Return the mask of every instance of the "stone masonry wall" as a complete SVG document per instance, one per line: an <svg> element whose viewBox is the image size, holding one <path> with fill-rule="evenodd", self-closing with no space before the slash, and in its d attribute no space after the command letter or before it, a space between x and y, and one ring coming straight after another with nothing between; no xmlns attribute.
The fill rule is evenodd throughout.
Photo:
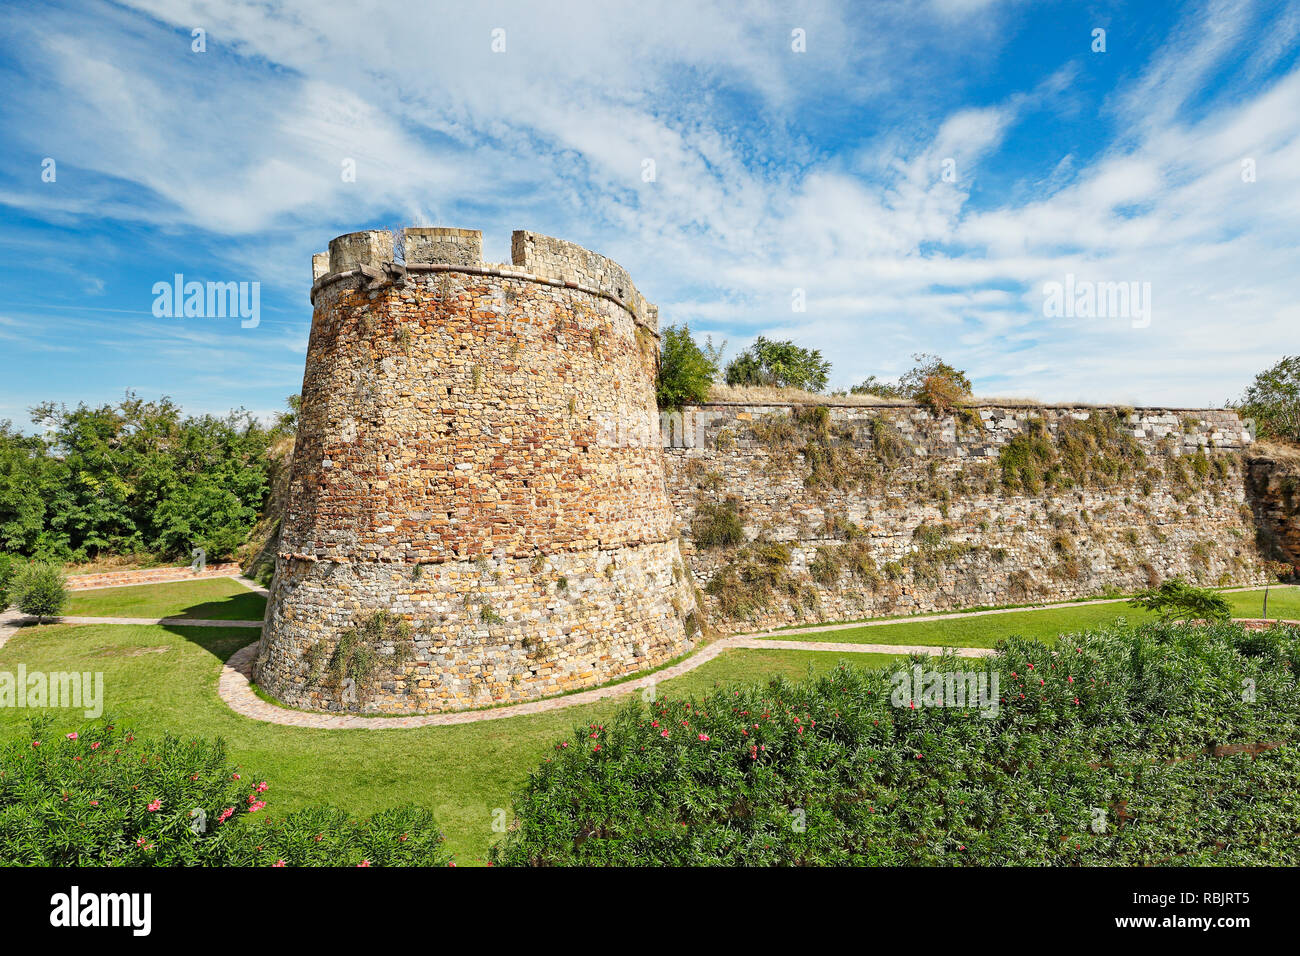
<svg viewBox="0 0 1300 956"><path fill-rule="evenodd" d="M331 241L327 264L314 259L313 314L288 502L255 677L287 704L317 709L418 713L529 699L602 682L667 660L687 650L698 631L695 603L675 539L657 430L637 442L609 441L605 422L653 419L657 340L652 309L615 263L598 275L565 274L563 262L587 262L595 255L547 237L515 238L515 261L505 266L465 261L480 246L478 234L465 230L406 230L404 271L391 265L391 233L350 234ZM388 634L359 656L349 634L382 609L408 622L410 638ZM539 245L554 254L544 270L534 258ZM339 680L344 671L364 679Z"/></svg>
<svg viewBox="0 0 1300 956"><path fill-rule="evenodd" d="M1141 588L1173 576L1214 585L1257 583L1263 579L1251 510L1246 501L1242 451L1253 437L1232 411L984 406L942 416L908 405L807 407L720 405L691 406L664 426L668 483L694 579L702 586L710 623L723 630L1076 598ZM743 531L743 543L726 543L728 522Z"/></svg>
<svg viewBox="0 0 1300 956"><path fill-rule="evenodd" d="M1300 457L1293 453L1257 453L1247 458L1249 499L1255 512L1257 527L1257 541L1260 553L1269 559L1290 565L1300 577Z"/></svg>

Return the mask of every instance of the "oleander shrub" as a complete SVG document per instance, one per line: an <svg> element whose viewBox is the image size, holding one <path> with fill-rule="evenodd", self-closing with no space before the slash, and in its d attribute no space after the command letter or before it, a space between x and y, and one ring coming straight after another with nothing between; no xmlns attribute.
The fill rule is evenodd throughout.
<svg viewBox="0 0 1300 956"><path fill-rule="evenodd" d="M361 822L333 807L314 807L290 813L282 819L268 819L271 789L267 782L232 765L221 740L136 737L107 719L91 722L67 733L55 731L50 716L34 720L30 732L8 742L0 751L0 864L53 866L334 865L441 865L449 862L439 830L427 810L410 807L385 810Z"/></svg>
<svg viewBox="0 0 1300 956"><path fill-rule="evenodd" d="M997 712L988 718L975 708L926 706L926 696L893 705L895 669L870 671L845 664L817 679L718 689L700 699L657 699L648 705L630 704L604 725L584 727L555 745L515 802L516 822L491 853L504 865L1115 865L1294 864L1300 861L1300 753L1297 749L1296 667L1300 664L1300 634L1291 627L1251 633L1230 622L1196 626L1156 623L1066 636L1051 644L1013 637L988 658L913 658L910 665L941 672L977 672L998 681Z"/></svg>

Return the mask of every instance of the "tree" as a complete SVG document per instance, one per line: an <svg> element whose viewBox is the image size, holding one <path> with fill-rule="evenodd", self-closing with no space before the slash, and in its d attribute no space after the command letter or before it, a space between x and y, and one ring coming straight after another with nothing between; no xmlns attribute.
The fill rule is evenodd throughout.
<svg viewBox="0 0 1300 956"><path fill-rule="evenodd" d="M50 464L44 440L37 436L25 436L15 431L9 421L0 421L0 549L21 553L31 553L45 524L46 511L45 478Z"/></svg>
<svg viewBox="0 0 1300 956"><path fill-rule="evenodd" d="M1142 608L1157 613L1162 620L1169 621L1180 619L1200 619L1210 621L1225 621L1229 619L1231 609L1227 601L1214 591L1189 585L1180 578L1173 578L1157 587L1138 592L1127 602L1131 606Z"/></svg>
<svg viewBox="0 0 1300 956"><path fill-rule="evenodd" d="M932 354L919 353L913 355L914 367L902 376L896 386L880 381L873 375L850 390L854 394L869 394L888 399L906 399L914 401L937 413L950 411L970 399L972 384L967 374Z"/></svg>
<svg viewBox="0 0 1300 956"><path fill-rule="evenodd" d="M727 384L734 386L764 386L801 389L816 392L825 389L832 363L823 359L819 350L802 348L789 341L773 341L759 335L750 348L740 354L727 365L725 374Z"/></svg>
<svg viewBox="0 0 1300 956"><path fill-rule="evenodd" d="M0 551L0 611L5 610L9 605L9 591L13 578L17 571L18 567L12 555Z"/></svg>
<svg viewBox="0 0 1300 956"><path fill-rule="evenodd" d="M665 409L676 409L685 404L707 401L710 387L718 375L722 347L715 348L710 338L702 349L692 338L688 325L670 326L662 332L660 363L656 386L658 407Z"/></svg>
<svg viewBox="0 0 1300 956"><path fill-rule="evenodd" d="M1254 382L1247 387L1241 399L1235 406L1241 415L1255 420L1258 436L1300 444L1300 355L1284 357L1274 366L1258 374Z"/></svg>
<svg viewBox="0 0 1300 956"><path fill-rule="evenodd" d="M53 617L59 614L67 600L66 578L60 566L55 562L35 561L23 565L15 575L12 587L13 601L24 614L36 616L39 624L45 617Z"/></svg>
<svg viewBox="0 0 1300 956"><path fill-rule="evenodd" d="M850 388L850 394L863 394L872 395L886 399L904 399L909 398L900 386L887 383L877 379L876 375L871 375L861 383Z"/></svg>

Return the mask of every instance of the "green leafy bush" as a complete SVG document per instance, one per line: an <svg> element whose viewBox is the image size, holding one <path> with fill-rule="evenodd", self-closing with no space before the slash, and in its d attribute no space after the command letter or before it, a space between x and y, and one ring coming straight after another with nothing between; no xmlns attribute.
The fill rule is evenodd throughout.
<svg viewBox="0 0 1300 956"><path fill-rule="evenodd" d="M656 385L658 407L665 409L677 409L686 404L699 403L707 400L710 388L718 374L722 348L715 348L709 340L703 348L695 342L687 325L666 327L662 332L659 370Z"/></svg>
<svg viewBox="0 0 1300 956"><path fill-rule="evenodd" d="M765 386L803 389L814 392L822 391L827 385L831 363L823 359L819 350L809 349L794 345L791 341L772 341L760 335L749 348L732 360L726 367L725 376L728 386Z"/></svg>
<svg viewBox="0 0 1300 956"><path fill-rule="evenodd" d="M1157 587L1149 588L1135 594L1128 602L1132 606L1142 608L1158 614L1162 620L1193 619L1216 621L1225 621L1230 617L1231 609L1227 600L1213 590L1191 586L1179 577L1164 582Z"/></svg>
<svg viewBox="0 0 1300 956"><path fill-rule="evenodd" d="M730 501L719 503L704 501L697 504L695 516L692 523L692 539L697 546L704 548L732 547L743 543L746 539L742 522L735 504Z"/></svg>
<svg viewBox="0 0 1300 956"><path fill-rule="evenodd" d="M515 803L516 822L492 851L494 861L508 865L1003 865L1292 864L1300 861L1300 741L1294 675L1300 663L1300 633L1290 627L1250 633L1231 623L1197 627L1157 623L1063 637L1053 646L1024 638L1004 641L993 658L913 658L912 664L939 672L971 671L998 678L999 710L989 718L976 709L891 704L894 674L844 665L814 681L720 688L699 700L657 699L648 706L631 703L607 724L581 728L555 745Z"/></svg>
<svg viewBox="0 0 1300 956"><path fill-rule="evenodd" d="M25 614L32 615L39 619L58 616L68 599L66 576L60 566L54 562L34 561L25 564L15 573L11 587L13 603Z"/></svg>
<svg viewBox="0 0 1300 956"><path fill-rule="evenodd" d="M8 421L0 421L0 548L23 556L82 561L107 553L128 554L147 552L165 558L189 558L192 547L204 547L210 561L228 558L247 537L266 501L273 462L267 451L296 428L297 400L270 430L242 409L224 417L184 415L168 397L152 403L129 395L116 405L68 407L47 402L32 409L32 420L45 434L38 436L21 435Z"/></svg>
<svg viewBox="0 0 1300 956"><path fill-rule="evenodd" d="M905 399L915 401L937 414L949 412L962 407L971 396L972 384L967 374L932 354L913 354L914 367L901 376L897 385L885 383L873 375L849 390L853 394L869 394L885 399Z"/></svg>
<svg viewBox="0 0 1300 956"><path fill-rule="evenodd" d="M6 610L10 602L9 592L14 576L18 569L18 564L10 554L0 552L0 611Z"/></svg>
<svg viewBox="0 0 1300 956"><path fill-rule="evenodd" d="M437 827L427 810L406 807L381 812L358 822L339 809L323 807L300 810L278 821L265 821L269 784L229 764L223 742L200 739L141 739L103 719L66 733L55 733L50 717L33 722L31 733L10 741L0 752L0 864L58 866L309 865L439 865L448 862Z"/></svg>
<svg viewBox="0 0 1300 956"><path fill-rule="evenodd" d="M1248 386L1239 402L1235 406L1241 415L1255 420L1259 437L1277 439L1300 444L1300 355L1284 357L1274 366L1258 374L1254 382Z"/></svg>

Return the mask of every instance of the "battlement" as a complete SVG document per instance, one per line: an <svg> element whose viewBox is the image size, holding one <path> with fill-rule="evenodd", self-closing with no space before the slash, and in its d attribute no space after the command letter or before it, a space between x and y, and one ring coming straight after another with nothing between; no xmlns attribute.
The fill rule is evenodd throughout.
<svg viewBox="0 0 1300 956"><path fill-rule="evenodd" d="M628 310L639 323L658 335L658 309L636 289L627 271L613 260L567 241L522 230L512 232L511 264L491 264L482 262L482 231L445 227L409 227L401 230L402 261L408 272L435 271L459 271L510 278L520 278L579 289L614 301ZM368 230L341 235L330 241L328 252L313 254L313 299L318 289L338 279L355 274L362 266L379 269L396 258L396 234L389 230Z"/></svg>

